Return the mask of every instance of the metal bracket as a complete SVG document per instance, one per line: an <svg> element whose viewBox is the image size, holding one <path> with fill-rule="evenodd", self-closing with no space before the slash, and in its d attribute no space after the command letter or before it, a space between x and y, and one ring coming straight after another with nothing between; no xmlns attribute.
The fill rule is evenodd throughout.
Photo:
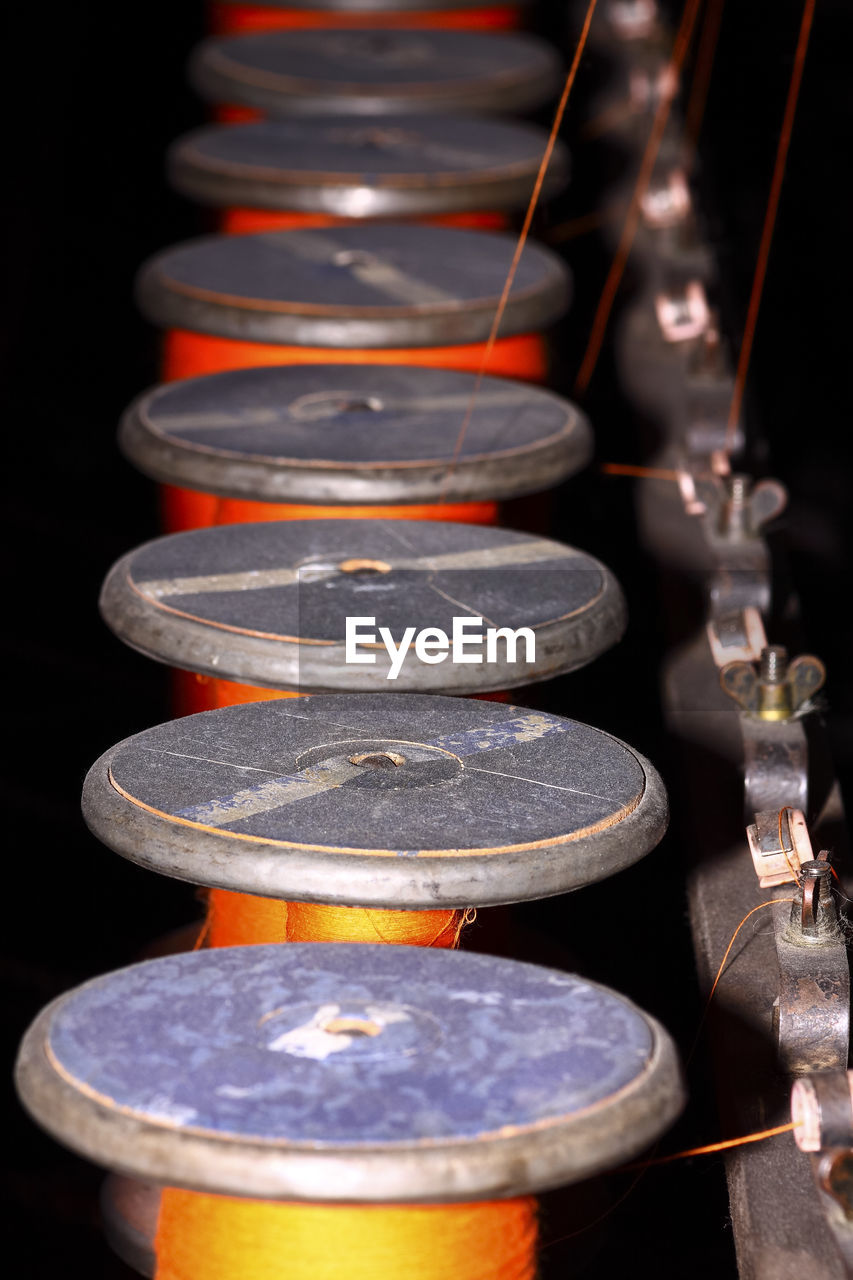
<svg viewBox="0 0 853 1280"><path fill-rule="evenodd" d="M801 879L790 911L774 907L775 940L780 972L780 985L776 1011L777 1046L780 1065L785 1072L795 1075L824 1071L846 1071L849 1052L850 1014L850 976L846 945L839 923L831 886L831 869L827 854L823 851L817 859L804 863L800 869Z"/></svg>
<svg viewBox="0 0 853 1280"><path fill-rule="evenodd" d="M768 888L787 883L799 883L801 864L813 861L813 852L803 811L786 807L777 810L766 810L755 814L755 822L746 829L749 846L760 887Z"/></svg>
<svg viewBox="0 0 853 1280"><path fill-rule="evenodd" d="M789 662L786 648L778 646L766 646L761 653L758 667L747 661L733 661L722 668L720 674L721 687L747 714L765 721L785 721L810 710L809 702L825 683L826 671L824 664L814 655L802 655Z"/></svg>

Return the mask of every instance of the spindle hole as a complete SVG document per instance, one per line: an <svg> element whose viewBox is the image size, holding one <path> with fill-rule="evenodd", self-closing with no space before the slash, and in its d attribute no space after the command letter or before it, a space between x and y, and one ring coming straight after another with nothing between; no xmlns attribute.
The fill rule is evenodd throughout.
<svg viewBox="0 0 853 1280"><path fill-rule="evenodd" d="M406 763L406 757L398 753L385 750L356 754L349 757L349 762L359 766L377 769L394 769Z"/></svg>
<svg viewBox="0 0 853 1280"><path fill-rule="evenodd" d="M332 261L334 265L345 267L354 266L359 266L364 267L371 266L376 260L374 255L364 250L355 249L351 250L338 250L333 256Z"/></svg>
<svg viewBox="0 0 853 1280"><path fill-rule="evenodd" d="M337 1016L329 1019L321 1024L321 1028L325 1033L333 1035L343 1035L361 1037L375 1037L383 1031L383 1025L371 1019L364 1018L346 1017Z"/></svg>
<svg viewBox="0 0 853 1280"><path fill-rule="evenodd" d="M344 392L324 392L310 393L296 399L290 406L290 412L292 416L302 420L314 421L329 418L337 418L345 414L378 412L385 408L380 398L342 391Z"/></svg>
<svg viewBox="0 0 853 1280"><path fill-rule="evenodd" d="M378 560L353 558L340 562L338 568L341 572L361 576L369 576L383 574L390 572L392 566L386 562Z"/></svg>

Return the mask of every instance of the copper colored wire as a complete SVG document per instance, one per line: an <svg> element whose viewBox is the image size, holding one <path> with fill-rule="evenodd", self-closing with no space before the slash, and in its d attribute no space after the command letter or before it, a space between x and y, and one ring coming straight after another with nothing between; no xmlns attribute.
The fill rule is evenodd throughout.
<svg viewBox="0 0 853 1280"><path fill-rule="evenodd" d="M618 246L606 280L593 322L587 346L575 383L576 395L586 391L597 363L613 304L626 266L639 220L642 200L651 178L664 130L669 116L672 98L669 94L663 94L658 104ZM698 15L701 0L686 0L681 22L676 36L665 82L678 83Z"/></svg>
<svg viewBox="0 0 853 1280"><path fill-rule="evenodd" d="M726 452L731 453L734 448L757 321L767 269L783 182L815 6L815 0L805 0L795 55L775 160L774 168L758 253L728 419L725 446Z"/></svg>
<svg viewBox="0 0 853 1280"><path fill-rule="evenodd" d="M597 0L589 0L583 25L556 111L510 266L498 304L454 451L446 471L444 485L439 501L443 503L446 486L458 462L480 389L489 364L523 251L527 239L565 111L586 43Z"/></svg>

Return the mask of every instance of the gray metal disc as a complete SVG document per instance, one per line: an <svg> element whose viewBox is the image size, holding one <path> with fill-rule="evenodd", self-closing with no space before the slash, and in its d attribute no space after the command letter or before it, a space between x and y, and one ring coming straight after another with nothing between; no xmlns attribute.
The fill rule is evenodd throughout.
<svg viewBox="0 0 853 1280"><path fill-rule="evenodd" d="M119 437L123 451L140 469L159 481L232 497L273 502L346 505L504 499L552 487L588 463L592 450L592 432L584 415L570 402L532 385L489 377L479 382L473 374L404 366L345 366L331 364L236 370L156 387L134 402L123 418ZM473 404L458 457L453 463L461 429Z"/></svg>
<svg viewBox="0 0 853 1280"><path fill-rule="evenodd" d="M142 311L153 323L247 341L353 348L450 345L486 341L517 244L513 236L411 224L358 225L200 238L164 251L144 265L137 279L137 298ZM502 337L541 329L567 309L571 276L559 258L546 248L526 244L499 332Z"/></svg>
<svg viewBox="0 0 853 1280"><path fill-rule="evenodd" d="M625 608L621 590L610 572L597 560L558 542L500 529L431 521L333 519L222 526L173 535L146 544L119 560L106 579L100 602L104 620L123 641L158 661L228 680L300 691L480 693L517 687L562 674L585 664L618 641L625 627ZM455 617L481 617L484 628L530 628L534 637L533 654L522 638L513 654L501 640L488 662L486 649L468 649L466 662L412 652L415 636L411 633L398 674L390 679L392 660L378 628L385 627L398 646L409 629L439 628L451 636ZM358 625L359 633L375 636L370 650L357 645L352 661L345 661L346 619L374 617L375 625Z"/></svg>
<svg viewBox="0 0 853 1280"><path fill-rule="evenodd" d="M120 1172L171 1185L251 1197L337 1202L447 1201L510 1196L579 1180L639 1152L672 1122L684 1101L674 1047L661 1026L617 993L572 975L488 956L416 948L320 943L225 948L150 961L89 982L47 1007L26 1034L16 1076L23 1103L46 1130L81 1154Z"/></svg>
<svg viewBox="0 0 853 1280"><path fill-rule="evenodd" d="M545 132L532 126L473 117L395 116L375 122L344 117L267 121L235 126L209 126L180 138L169 150L168 165L172 185L190 197L215 206L235 206L320 212L356 219L443 214L467 210L518 210L528 202L547 141ZM564 186L568 169L567 152L559 146L549 165L545 194Z"/></svg>
<svg viewBox="0 0 853 1280"><path fill-rule="evenodd" d="M455 114L468 111L507 114L536 109L555 95L561 78L561 60L555 49L544 41L528 35L448 30L419 30L325 28L316 30L284 30L207 39L198 46L190 58L189 77L195 89L208 101L249 106L270 115L381 115L391 113Z"/></svg>
<svg viewBox="0 0 853 1280"><path fill-rule="evenodd" d="M480 906L534 899L577 889L635 863L660 841L667 823L663 783L650 763L616 738L574 721L503 704L421 695L346 695L265 701L182 718L136 735L107 752L90 770L83 792L83 815L95 835L116 852L156 872L194 883L276 898L397 909Z"/></svg>

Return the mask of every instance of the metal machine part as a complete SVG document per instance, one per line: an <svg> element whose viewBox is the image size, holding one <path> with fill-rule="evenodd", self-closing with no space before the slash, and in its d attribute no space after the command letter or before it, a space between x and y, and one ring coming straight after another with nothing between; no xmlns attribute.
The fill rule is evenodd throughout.
<svg viewBox="0 0 853 1280"><path fill-rule="evenodd" d="M812 655L799 656L789 662L785 646L773 645L762 649L758 666L748 662L738 661L727 664L720 673L721 687L749 715L768 722L783 722L809 711L811 700L824 684L827 672L821 660Z"/></svg>
<svg viewBox="0 0 853 1280"><path fill-rule="evenodd" d="M785 903L774 909L775 940L779 969L779 993L776 1005L775 1023L780 1068L789 1075L846 1069L849 1055L850 1029L850 975L845 938L840 928L831 889L831 867L825 853L817 859L802 864L790 911Z"/></svg>
<svg viewBox="0 0 853 1280"><path fill-rule="evenodd" d="M760 887L767 888L786 883L797 883L803 864L814 859L804 813L800 810L786 806L778 810L769 810L756 813L754 822L747 828L747 837Z"/></svg>

